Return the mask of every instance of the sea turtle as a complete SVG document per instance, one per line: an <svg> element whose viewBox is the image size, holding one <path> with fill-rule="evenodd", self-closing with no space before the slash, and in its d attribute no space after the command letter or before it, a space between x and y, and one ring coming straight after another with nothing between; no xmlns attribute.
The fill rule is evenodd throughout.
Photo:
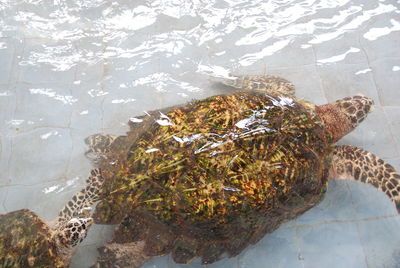
<svg viewBox="0 0 400 268"><path fill-rule="evenodd" d="M151 257L170 253L176 263L188 263L194 258L201 258L203 264L209 264L225 257L235 256L250 244L254 244L266 234L275 230L283 223L296 217L318 203L326 192L328 177L356 180L369 184L386 193L400 213L400 177L393 167L369 152L353 146L335 146L336 142L362 122L373 106L373 101L361 95L346 98L327 104L318 106L294 96L294 86L283 78L268 75L264 76L241 76L223 82L228 86L239 89L230 94L213 96L202 100L194 101L187 105L149 113L141 118L132 118L129 124L131 129L124 137L98 134L86 138L90 148L88 154L97 161L102 180L99 196L100 200L93 215L95 223L106 224L118 224L113 239L101 248L96 267L139 267Z"/></svg>
<svg viewBox="0 0 400 268"><path fill-rule="evenodd" d="M86 236L89 228L92 225L93 219L88 217L86 208L90 207L97 197L97 190L98 173L93 169L88 180L87 186L72 197L65 207L60 211L58 217L54 221L47 223L36 214L28 209L23 209L0 215L0 268L17 267L39 267L43 268L68 267L74 250L74 246L81 242Z"/></svg>

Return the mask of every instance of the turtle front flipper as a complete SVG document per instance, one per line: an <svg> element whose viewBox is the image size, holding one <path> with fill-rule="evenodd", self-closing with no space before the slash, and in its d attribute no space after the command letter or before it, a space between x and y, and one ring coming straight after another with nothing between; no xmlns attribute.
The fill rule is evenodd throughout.
<svg viewBox="0 0 400 268"><path fill-rule="evenodd" d="M345 145L343 146L336 146L333 154L332 163L329 176L338 179L349 179L359 181L371 185L385 193L392 201L396 207L398 212L400 213L400 176L394 167L373 154L365 150L354 146Z"/></svg>
<svg viewBox="0 0 400 268"><path fill-rule="evenodd" d="M68 203L60 210L59 215L57 219L57 228L63 229L66 224L71 220L75 218L88 218L91 210L92 205L99 199L99 191L103 184L103 178L100 169L93 169L90 174L89 178L87 180L87 186L83 189L74 195Z"/></svg>
<svg viewBox="0 0 400 268"><path fill-rule="evenodd" d="M293 84L289 81L280 77L275 76L271 75L233 75L228 79L224 79L219 82L227 86L243 90L253 90L279 92L283 94L288 95L294 96L295 92L295 88Z"/></svg>

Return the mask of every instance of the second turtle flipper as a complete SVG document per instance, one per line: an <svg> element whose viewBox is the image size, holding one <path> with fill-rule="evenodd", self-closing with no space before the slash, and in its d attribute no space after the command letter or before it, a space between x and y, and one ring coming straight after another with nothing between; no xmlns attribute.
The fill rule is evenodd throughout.
<svg viewBox="0 0 400 268"><path fill-rule="evenodd" d="M74 195L68 203L60 210L59 215L56 222L57 226L61 226L73 218L81 217L85 218L89 217L90 212L84 210L89 209L94 203L94 202L98 201L98 197L99 191L103 183L103 178L100 169L93 169L90 174L89 178L87 180L87 186L83 189Z"/></svg>

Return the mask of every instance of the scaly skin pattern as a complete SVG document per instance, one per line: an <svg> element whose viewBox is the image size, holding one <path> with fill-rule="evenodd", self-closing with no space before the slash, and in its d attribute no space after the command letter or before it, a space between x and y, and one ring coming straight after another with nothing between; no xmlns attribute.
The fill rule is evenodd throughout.
<svg viewBox="0 0 400 268"><path fill-rule="evenodd" d="M46 268L63 267L67 267L58 253L56 243L51 231L45 223L35 214L28 210L24 209L4 214L6 215L0 215L0 267L4 268L9 267L41 267Z"/></svg>
<svg viewBox="0 0 400 268"><path fill-rule="evenodd" d="M315 111L323 122L327 132L331 133L334 142L336 142L345 135L350 132L360 124L366 117L368 113L372 110L373 104L373 100L361 95L355 95L357 96L343 98L334 102L319 106L315 106Z"/></svg>
<svg viewBox="0 0 400 268"><path fill-rule="evenodd" d="M332 177L339 179L350 179L362 182L363 183L368 184L384 192L391 200L394 204L398 212L400 213L400 175L393 166L376 156L372 153L358 147L347 145L342 146L336 146L333 153L331 170L330 172Z"/></svg>
<svg viewBox="0 0 400 268"><path fill-rule="evenodd" d="M221 83L231 87L243 90L250 90L269 91L278 92L289 95L295 95L295 88L293 84L289 81L283 78L271 75L238 75L240 76L233 75L232 79L224 79Z"/></svg>
<svg viewBox="0 0 400 268"><path fill-rule="evenodd" d="M100 201L93 216L96 223L121 223L115 237L131 242L143 239L146 241L145 254L149 256L171 253L177 263L187 263L194 257L201 257L204 263L210 263L220 259L223 254L234 256L250 244L258 241L263 235L276 229L284 222L297 216L316 204L326 188L326 181L332 147L331 138L326 136L321 123L308 104L294 98L280 94L256 92L237 92L230 95L215 96L161 113L153 112L143 122L134 126L128 134L115 140L105 158L99 165L104 179L104 184L100 191ZM132 224L124 225L127 221ZM158 232L165 229L169 231Z"/></svg>

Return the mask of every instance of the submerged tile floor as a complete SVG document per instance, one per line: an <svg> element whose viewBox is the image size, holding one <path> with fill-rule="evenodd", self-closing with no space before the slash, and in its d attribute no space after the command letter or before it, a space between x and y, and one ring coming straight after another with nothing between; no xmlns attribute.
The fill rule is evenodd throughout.
<svg viewBox="0 0 400 268"><path fill-rule="evenodd" d="M232 72L240 74L276 74L291 80L297 86L297 96L322 104L346 96L361 93L374 99L376 107L364 123L339 143L361 146L384 158L400 170L400 25L399 4L395 1L323 1L311 4L307 1L257 1L238 3L234 1L82 1L49 1L5 2L0 6L0 213L23 208L31 209L48 220L56 217L58 209L83 185L92 164L83 156L86 149L83 141L86 136L100 132L123 134L127 129L126 120L145 111L174 105L227 91L210 83L208 75ZM400 267L400 217L386 196L373 188L353 182L331 180L327 194L321 203L297 219L286 224L235 258L223 260L206 267L370 267ZM112 227L95 225L75 255L71 267L89 267L96 255L96 247L111 237ZM150 261L145 267L201 267L195 262L189 265L176 265L167 255Z"/></svg>

